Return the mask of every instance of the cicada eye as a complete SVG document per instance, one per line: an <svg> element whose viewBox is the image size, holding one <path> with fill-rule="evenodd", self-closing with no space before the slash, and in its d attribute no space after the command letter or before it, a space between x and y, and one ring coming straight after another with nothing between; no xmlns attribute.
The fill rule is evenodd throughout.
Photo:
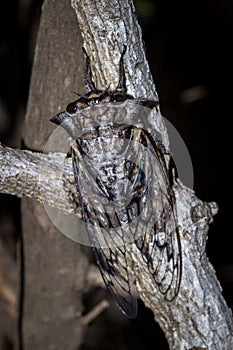
<svg viewBox="0 0 233 350"><path fill-rule="evenodd" d="M112 101L115 102L124 102L126 99L125 95L121 93L116 92L111 98Z"/></svg>
<svg viewBox="0 0 233 350"><path fill-rule="evenodd" d="M77 106L75 102L71 102L73 103L68 104L66 108L66 112L69 114L75 114L77 111Z"/></svg>

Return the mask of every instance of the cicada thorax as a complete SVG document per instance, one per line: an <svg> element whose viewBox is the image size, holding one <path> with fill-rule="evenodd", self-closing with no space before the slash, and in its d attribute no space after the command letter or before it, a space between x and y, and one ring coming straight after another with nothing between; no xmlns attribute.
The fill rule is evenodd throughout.
<svg viewBox="0 0 233 350"><path fill-rule="evenodd" d="M94 104L85 108L78 110L72 115L70 115L65 112L60 114L52 119L52 121L62 126L74 140L75 140L81 137L86 138L97 137L99 132L103 135L110 135L123 127L131 125L147 130L152 130L154 127L153 119L151 115L152 112L150 108L145 107L135 103L131 100L126 100L126 101L117 103L110 102L106 103Z"/></svg>

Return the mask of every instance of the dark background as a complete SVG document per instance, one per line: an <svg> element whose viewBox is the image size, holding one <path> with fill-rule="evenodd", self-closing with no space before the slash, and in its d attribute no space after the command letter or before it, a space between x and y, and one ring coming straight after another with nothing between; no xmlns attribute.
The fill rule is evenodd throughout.
<svg viewBox="0 0 233 350"><path fill-rule="evenodd" d="M190 154L194 170L194 189L198 197L205 201L216 201L220 208L219 212L210 228L207 252L223 288L223 294L229 306L233 308L233 268L232 243L230 227L230 196L231 182L229 165L231 158L228 140L232 115L232 69L233 19L233 4L231 0L197 0L193 1L137 0L135 4L143 32L147 55L159 94L162 113L177 129L185 142ZM18 1L1 0L0 9L0 141L11 147L20 147L21 131L26 105L34 47L42 0ZM109 349L110 344L112 349L139 349L153 343L157 349L168 349L163 333L154 323L152 313L141 304L138 318L132 322L119 315L112 317L109 310L98 318L89 328L83 349ZM0 239L7 248L14 259L16 255L16 244L20 231L19 199L1 194L0 199ZM10 342L5 339L0 346L0 350L11 349ZM0 337L4 337L0 324Z"/></svg>

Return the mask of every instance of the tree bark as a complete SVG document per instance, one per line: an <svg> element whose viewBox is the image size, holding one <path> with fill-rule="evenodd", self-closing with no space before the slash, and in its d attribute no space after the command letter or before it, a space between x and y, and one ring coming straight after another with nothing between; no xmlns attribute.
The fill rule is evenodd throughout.
<svg viewBox="0 0 233 350"><path fill-rule="evenodd" d="M194 348L213 349L233 349L233 331L232 316L221 294L221 288L205 253L205 248L209 223L213 220L211 216L217 212L217 206L213 203L207 204L196 198L194 193L180 183L174 187L178 215L179 227L181 232L183 269L182 280L179 295L173 303L164 302L162 295L156 292L156 288L140 255L136 248L134 260L138 264L134 272L137 276L137 291L143 301L154 313L155 319L164 331L171 349L190 349ZM150 74L148 65L144 54L141 30L137 22L133 2L129 0L112 0L110 6L109 1L79 0L71 0L75 9L86 49L91 59L92 65L98 86L102 88L109 85L109 70L111 74L111 79L115 86L117 79L117 65L111 62L118 62L120 53L124 44L127 44L127 54L125 60L128 92L137 97L157 98L157 93ZM157 130L165 147L169 147L168 137L159 110L155 117ZM113 60L118 52L118 60Z"/></svg>
<svg viewBox="0 0 233 350"><path fill-rule="evenodd" d="M183 267L182 280L178 297L172 302L166 302L158 290L138 249L133 247L134 272L138 295L153 312L155 319L164 331L171 349L222 349L229 350L233 348L233 331L232 316L222 296L220 285L205 252L209 224L218 210L216 204L201 202L192 191L179 182L174 187L182 247ZM40 204L23 200L23 218L25 253L25 299L23 318L23 331L25 348L39 349L45 338L44 347L52 344L53 339L59 339L59 333L67 317L59 318L63 310L68 310L68 305L64 302L65 294L69 292L69 306L73 300L67 323L75 321L75 301L71 294L77 287L77 278L80 286L84 285L84 273L87 265L79 246L75 246L51 228ZM115 87L118 79L118 64L123 45L127 45L125 62L128 92L137 97L158 98L144 53L141 30L137 22L132 1L128 0L95 1L91 0L72 0L87 52L90 57L95 80L98 88ZM64 86L74 83L78 67L75 59L80 55L74 51L80 41L74 38L77 29L72 12L67 13L67 22L64 22L64 15L70 6L50 0L45 2L34 67L25 126L25 143L28 147L41 150L52 129L48 127L47 119L66 105L73 98L64 101ZM165 147L169 148L169 141L160 111L155 112L155 126ZM6 185L5 192L18 195L21 186L25 194L39 200L46 200L38 197L38 191L26 191L21 180L14 189L15 193ZM59 155L42 157L59 173ZM22 163L25 156L26 168L41 173L37 166L28 162L28 153L20 153ZM56 192L47 199L51 205L61 203L60 194ZM41 183L46 184L51 174L40 173ZM55 324L55 333L51 335L46 332L48 324ZM40 335L32 333L39 321L41 330ZM72 204L64 193L67 208L72 211ZM69 37L69 46L65 48L65 31ZM68 175L72 173L71 164L67 162ZM71 334L68 330L65 336L69 342ZM56 341L57 349L65 348L64 344L60 345ZM34 302L39 308L32 312ZM9 150L11 156L15 156L14 151ZM32 190L36 186L32 178ZM73 186L72 180L68 180L69 186ZM18 176L22 178L23 168ZM78 269L81 260L82 270ZM51 21L53 30L49 30ZM80 303L77 309L82 310ZM48 10L56 7L56 11ZM45 39L49 36L49 44ZM16 173L12 169L12 177ZM68 265L71 269L66 273ZM54 283L50 283L52 279L56 279ZM44 307L40 307L42 299ZM4 155L3 147L0 154ZM52 47L58 47L53 52ZM78 344L80 339L74 339ZM7 164L9 172L11 167ZM30 326L32 320L34 325Z"/></svg>
<svg viewBox="0 0 233 350"><path fill-rule="evenodd" d="M73 183L73 174L72 170L71 159L65 159L65 154L59 153L52 153L46 154L25 150L13 149L0 145L0 179L1 193L16 195L21 198L26 197L34 199L42 203L46 202L47 204L62 210L69 214L75 210L75 205L70 197L70 193L75 192L75 187Z"/></svg>
<svg viewBox="0 0 233 350"><path fill-rule="evenodd" d="M82 340L83 326L80 317L83 311L82 298L88 265L86 256L82 253L82 247L65 237L52 225L41 203L23 198L21 207L22 213L23 247L23 268L24 282L22 288L21 343L21 349L54 349L58 350L71 349L77 349ZM36 46L26 115L23 133L23 138L25 146L32 150L42 151L53 128L49 120L57 112L74 96L73 91L77 91L83 80L83 58L81 54L82 42L74 13L68 0L46 0L43 5L39 31ZM39 178L32 174L24 177L30 189L30 180L35 181L30 194L38 199L36 188ZM51 189L51 183L56 184L56 179L52 176L47 184ZM30 158L30 164L37 164L41 170L42 163L37 163ZM54 192L58 192L59 188L53 188ZM29 157L30 152L24 153ZM38 157L34 152L33 157ZM20 177L16 175L20 182Z"/></svg>

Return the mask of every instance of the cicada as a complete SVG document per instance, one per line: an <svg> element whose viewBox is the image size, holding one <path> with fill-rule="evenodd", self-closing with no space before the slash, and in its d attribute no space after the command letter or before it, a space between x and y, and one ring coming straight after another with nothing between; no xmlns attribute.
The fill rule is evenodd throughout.
<svg viewBox="0 0 233 350"><path fill-rule="evenodd" d="M138 261L134 261L135 251L139 252L152 276L158 291L162 293L167 301L171 301L178 295L181 279L181 245L177 220L175 198L173 186L177 178L177 171L172 157L163 145L157 132L153 129L151 119L151 111L158 108L158 102L154 100L148 100L144 98L136 98L127 93L124 65L124 58L126 47L124 47L119 63L119 82L114 90L98 90L93 81L90 60L86 53L86 65L85 78L86 94L73 102L69 103L65 111L54 116L51 121L64 128L72 139L71 150L74 177L77 193L76 202L81 218L85 221L90 243L93 249L102 276L107 288L113 296L117 305L124 314L130 318L137 317L137 296L133 271Z"/></svg>

